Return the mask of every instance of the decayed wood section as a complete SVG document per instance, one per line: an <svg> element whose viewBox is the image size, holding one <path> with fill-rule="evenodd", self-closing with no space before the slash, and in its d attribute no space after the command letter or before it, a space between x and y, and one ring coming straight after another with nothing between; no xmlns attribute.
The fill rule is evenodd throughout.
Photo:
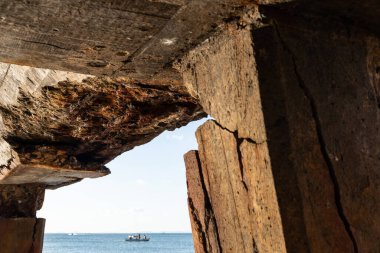
<svg viewBox="0 0 380 253"><path fill-rule="evenodd" d="M2 253L42 253L45 219L27 218L22 218L6 219L0 218L0 248Z"/></svg>
<svg viewBox="0 0 380 253"><path fill-rule="evenodd" d="M115 0L100 1L84 0L72 0L62 1L58 0L6 1L2 0L0 4L1 13L0 20L0 28L2 32L2 39L0 43L0 57L3 62L36 67L69 71L95 75L122 76L131 75L142 78L157 74L167 76L179 80L181 76L177 73L165 74L165 69L170 69L171 63L189 49L203 40L225 19L236 15L242 11L249 0L132 0L123 1Z"/></svg>
<svg viewBox="0 0 380 253"><path fill-rule="evenodd" d="M176 128L204 115L196 100L187 93L184 87L179 86L177 82L163 79L159 80L155 79L142 81L129 78L98 78L87 75L0 63L0 90L2 94L0 100L0 184L22 184L33 183L44 184L51 189L77 182L86 177L93 178L107 175L110 171L103 165L119 154L151 140L164 130Z"/></svg>
<svg viewBox="0 0 380 253"><path fill-rule="evenodd" d="M212 208L209 195L206 189L204 177L199 158L198 151L190 151L184 155L186 167L186 171L188 194L188 203L189 211L193 233L195 250L197 253L216 252L222 252L221 245L220 244L218 230L215 218L215 215Z"/></svg>
<svg viewBox="0 0 380 253"><path fill-rule="evenodd" d="M243 252L254 249L258 252L377 252L380 247L379 193L378 170L380 153L378 75L380 41L365 30L351 28L356 37L350 37L342 23L315 17L311 20L292 13L291 19L284 10L268 7L262 9L267 19L260 26L228 28L188 54L182 63L185 83L199 100L206 112L216 119L217 123L207 123L198 130L199 158L216 223L222 250L229 252ZM259 200L260 204L278 200L278 208L271 211L249 213L249 204ZM278 243L283 233L283 247L271 248ZM249 234L255 239L255 244L245 238ZM276 224L280 226L277 231L267 226ZM272 222L261 224L269 216ZM267 235L267 231L274 233L272 237ZM226 232L230 237L225 243ZM197 187L189 183L189 188Z"/></svg>
<svg viewBox="0 0 380 253"><path fill-rule="evenodd" d="M185 156L187 170L189 194L189 203L196 203L189 206L193 224L195 241L201 239L206 242L195 244L207 245L196 252L285 252L285 244L274 186L273 177L271 173L266 144L257 144L244 140L237 139L236 135L222 128L212 121L207 121L197 132L197 138L199 145L199 162L196 153L190 153ZM207 225L202 222L208 214L210 222L216 230L207 231ZM219 243L213 247L209 247L210 242ZM204 200L199 204L199 199ZM198 201L193 201L195 197ZM206 204L208 200L211 204Z"/></svg>
<svg viewBox="0 0 380 253"><path fill-rule="evenodd" d="M45 188L43 184L21 184L17 185L0 185L0 218L11 218L24 217L35 218L37 210L41 208L44 200Z"/></svg>

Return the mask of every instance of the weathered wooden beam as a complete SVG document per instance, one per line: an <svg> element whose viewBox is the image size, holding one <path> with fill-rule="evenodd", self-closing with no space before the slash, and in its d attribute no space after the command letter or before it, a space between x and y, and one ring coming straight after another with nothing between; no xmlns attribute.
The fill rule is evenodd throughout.
<svg viewBox="0 0 380 253"><path fill-rule="evenodd" d="M41 253L42 249L45 219L36 219L36 213L42 206L44 198L45 189L45 185L41 184L26 184L22 185L0 185L0 253Z"/></svg>
<svg viewBox="0 0 380 253"><path fill-rule="evenodd" d="M97 75L107 75L145 77L157 74L164 75L165 69L170 69L172 62L189 49L206 39L213 30L226 19L237 15L249 1L245 0L223 0L213 1L209 0L169 1L133 0L123 1L117 0L95 1L85 0L77 1L73 0L65 1L56 0L8 1L2 0L0 4L1 13L0 20L0 29L2 36L0 43L0 61L8 63ZM173 78L174 74L169 71L169 76ZM180 78L177 72L175 79Z"/></svg>
<svg viewBox="0 0 380 253"><path fill-rule="evenodd" d="M206 177L207 194L213 187L214 195L210 199L219 229L218 233L221 238L230 232L227 227L239 235L241 228L234 223L239 220L249 223L245 219L252 216L240 211L241 203L253 203L259 195L267 203L276 196L278 204L287 252L375 252L379 247L379 216L375 214L380 211L378 174L380 146L379 122L379 91L380 39L364 27L348 26L340 20L327 20L320 16L305 17L303 12L298 15L273 7L266 7L264 13L265 19L251 27L227 26L225 30L189 53L182 62L185 83L199 99L202 106L218 123L211 132L210 122L199 130L200 157L202 170L209 171ZM257 194L245 196L236 185L241 178L247 178L251 185L246 182L248 191ZM257 190L270 185L274 191L274 195L259 194ZM253 226L252 230L259 238L266 233L265 227ZM268 173L268 167L273 175L272 185L270 179L253 180ZM232 223L219 226L218 216L224 217ZM236 209L231 209L231 201L226 201L236 192L235 203ZM232 251L246 244L242 242L225 248ZM267 146L268 156L263 155L265 148L259 151L255 148L261 145ZM271 245L273 238L263 236L270 241L261 240L265 246ZM258 221L265 218L265 213L256 212ZM241 160L241 176L234 170ZM222 209L230 214L223 213L217 209ZM254 173L257 168L262 174ZM212 160L212 167L207 164Z"/></svg>
<svg viewBox="0 0 380 253"><path fill-rule="evenodd" d="M26 184L22 185L0 185L0 218L11 218L24 217L35 218L37 210L41 208L44 200L45 186L42 184Z"/></svg>
<svg viewBox="0 0 380 253"><path fill-rule="evenodd" d="M205 231L206 238L212 242L216 240L218 247L212 247L209 252L286 252L285 242L279 209L267 146L266 142L259 144L246 140L237 139L235 134L218 126L216 122L208 121L198 129L196 134L199 145L199 157L202 176L197 179L204 185L204 189L199 189L199 183L189 185L189 192L203 190L205 195L209 197L210 205L205 209L213 214L217 231ZM197 177L191 166L187 166L189 178ZM194 206L193 212L202 213L204 209L201 205Z"/></svg>
<svg viewBox="0 0 380 253"><path fill-rule="evenodd" d="M53 189L70 184L75 183L85 178L96 178L108 175L110 173L109 169L103 166L99 168L88 168L86 171L84 168L78 169L71 169L65 168L65 164L60 167L54 167L47 165L36 165L20 164L15 168L0 176L0 185L7 185L30 184L34 183L37 184L44 185L46 188Z"/></svg>
<svg viewBox="0 0 380 253"><path fill-rule="evenodd" d="M22 218L6 219L0 218L0 248L2 253L42 253L42 250L44 234L45 220L43 219L29 218Z"/></svg>
<svg viewBox="0 0 380 253"><path fill-rule="evenodd" d="M177 81L158 79L140 81L129 78L96 78L87 75L7 64L0 64L0 134L0 184L15 184L38 183L53 188L72 183L87 177L93 178L106 175L110 172L103 166L119 154L149 141L165 130L176 128L204 115L196 100L187 93L185 87L181 87Z"/></svg>
<svg viewBox="0 0 380 253"><path fill-rule="evenodd" d="M178 5L142 0L133 0L123 1L117 0L97 1L83 0L79 1L73 0L66 1L54 0L38 0L26 1L16 0L14 1L0 1L0 29L2 36L0 43L0 60L4 62L50 69L57 69L96 75L111 74L118 71L140 48L154 37L166 24L179 8Z"/></svg>
<svg viewBox="0 0 380 253"><path fill-rule="evenodd" d="M205 181L199 158L198 151L190 151L184 155L186 167L186 172L188 195L188 206L193 234L195 253L204 253L221 252L221 248L215 216L210 200L209 194L206 189Z"/></svg>

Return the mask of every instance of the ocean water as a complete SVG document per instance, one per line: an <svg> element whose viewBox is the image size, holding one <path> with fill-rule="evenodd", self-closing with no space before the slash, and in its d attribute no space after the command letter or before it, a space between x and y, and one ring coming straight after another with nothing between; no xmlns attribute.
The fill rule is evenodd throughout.
<svg viewBox="0 0 380 253"><path fill-rule="evenodd" d="M183 233L179 234L169 233L153 233L151 234L147 234L151 239L147 242L126 242L125 238L129 235L125 234L80 234L76 235L60 234L45 234L43 253L154 253L194 253L192 234Z"/></svg>

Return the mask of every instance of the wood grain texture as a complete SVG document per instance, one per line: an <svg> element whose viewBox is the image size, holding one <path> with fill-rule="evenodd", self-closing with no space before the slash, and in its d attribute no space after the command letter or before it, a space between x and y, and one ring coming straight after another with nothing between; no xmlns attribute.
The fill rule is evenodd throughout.
<svg viewBox="0 0 380 253"><path fill-rule="evenodd" d="M0 184L42 183L52 188L75 182L85 177L97 177L109 174L109 170L103 165L118 155L138 145L146 143L166 129L174 129L204 115L196 100L187 94L186 90L175 82L155 79L142 81L129 78L97 78L87 75L7 64L0 64L0 89L2 93L0 100L0 169L1 173Z"/></svg>
<svg viewBox="0 0 380 253"><path fill-rule="evenodd" d="M188 195L188 204L193 234L195 253L202 253L215 252L220 253L222 250L219 240L218 229L216 224L215 217L208 194L205 187L205 182L199 159L198 152L196 151L190 151L184 155L186 167L186 172Z"/></svg>
<svg viewBox="0 0 380 253"><path fill-rule="evenodd" d="M180 6L164 3L154 2L143 0L132 0L124 1L116 0L94 1L80 0L82 1L39 0L25 1L18 0L14 1L0 1L1 10L0 29L3 35L0 44L1 51L0 56L3 62L8 62L23 65L36 66L42 68L70 70L74 72L89 73L98 75L111 74L119 69L141 46L145 44L157 33L163 28L168 21L177 11Z"/></svg>
<svg viewBox="0 0 380 253"><path fill-rule="evenodd" d="M190 192L198 187L198 191L203 190L205 195L209 196L211 205L210 209L215 216L219 245L222 252L286 252L280 215L278 207L266 144L256 144L236 139L236 135L222 128L212 121L208 121L198 129L196 134L199 145L199 156L201 167L203 183L205 187L201 189L194 183L188 185ZM195 209L201 213L204 209L200 205L194 205ZM206 233L206 237L216 238L215 235ZM188 171L193 167L188 165ZM194 178L188 173L188 178ZM206 252L219 252L215 250Z"/></svg>
<svg viewBox="0 0 380 253"><path fill-rule="evenodd" d="M172 62L191 48L205 39L225 20L242 12L249 1L245 0L220 0L216 1L206 0L192 0L188 1L176 0L162 0L158 1L146 0L107 0L97 1L83 0L79 1L71 0L67 1L55 0L37 0L27 1L17 0L15 1L0 1L0 7L2 11L0 18L0 30L3 36L0 42L0 60L3 62L36 67L69 71L87 74L98 75L131 76L143 78L159 75L171 68ZM180 79L179 75L175 72L175 78Z"/></svg>
<svg viewBox="0 0 380 253"><path fill-rule="evenodd" d="M6 219L0 218L0 232L2 236L0 238L0 248L2 253L42 253L42 249L44 235L45 219L25 218Z"/></svg>
<svg viewBox="0 0 380 253"><path fill-rule="evenodd" d="M5 218L28 217L32 218L36 217L36 211L41 208L44 200L44 196L45 190L44 186L40 184L24 184L20 185L0 185L0 217Z"/></svg>
<svg viewBox="0 0 380 253"><path fill-rule="evenodd" d="M250 211L247 205L250 199L243 183L240 167L240 163L237 148L237 141L231 133L218 127L214 122L208 121L198 130L196 134L199 145L199 155L201 162L201 166L204 177L206 187L215 216L222 252L252 252L255 246L253 243L255 238L252 237L252 228L250 222Z"/></svg>
<svg viewBox="0 0 380 253"><path fill-rule="evenodd" d="M199 96L202 105L219 123L225 133L212 138L210 123L202 127L198 134L200 145L199 155L204 172L207 191L211 188L220 194L210 195L210 200L216 217L225 217L222 227L229 227L240 235L241 228L235 224L238 220L253 216L229 208L227 203L231 203L234 190L241 192L238 186L226 182L239 179L234 169L238 162L236 145L240 135L239 129L249 124L253 133L264 132L267 137L268 157L260 156L259 161L269 161L274 184L273 191L255 192L269 203L274 196L278 198L279 211L276 221L282 225L287 252L375 252L378 248L379 223L376 215L378 202L374 196L380 195L376 186L379 151L378 114L378 92L379 40L364 30L352 28L357 37L348 36L344 24L327 22L317 18L308 22L301 17L290 17L274 8L275 12L265 12L266 16L272 18L267 25L253 30L251 35L245 37L251 41L255 58L255 65L231 64L251 55L238 52L247 52L246 47L237 45L234 39L243 37L236 36L226 39L226 34L234 32L221 33L220 41L225 41L226 45L216 39L202 45L190 53L190 61L184 61L184 75L195 96ZM245 110L245 106L235 107L230 102L259 104L262 111L262 122L242 121L237 125L238 114L256 114L256 110ZM250 79L238 78L245 71L256 77L259 100L245 98L246 90L251 86ZM245 147L247 158L243 164L256 164L264 174L266 167L255 160L255 149ZM256 198L239 194L237 205ZM263 144L253 137L243 140L256 145ZM259 222L260 232L265 234L267 224ZM230 241L235 245L246 245L242 236L242 242ZM261 175L251 172L248 181ZM214 175L224 167L228 168L227 172ZM218 211L218 205L224 207L225 213ZM250 66L255 68L244 70L240 66ZM224 231L219 231L220 239L224 238ZM262 183L252 187L268 187ZM236 33L246 33L246 31L237 29ZM240 84L229 87L228 82ZM243 80L242 84L230 80ZM221 48L233 49L232 53ZM233 129L234 133L229 133L228 129ZM231 57L224 60L225 54ZM208 108L220 108L215 111ZM224 75L226 71L232 74ZM220 87L221 91L213 87Z"/></svg>
<svg viewBox="0 0 380 253"><path fill-rule="evenodd" d="M379 228L380 220L377 214L380 208L378 198L380 192L377 186L379 177L380 137L379 133L380 115L377 89L379 81L376 66L380 66L380 40L367 31L352 27L348 28L355 37L348 35L346 26L340 23L320 22L313 20L309 23L300 22L304 18L284 19L281 13L274 12L272 17L277 19L277 35L280 39L281 47L292 68L289 73L293 72L293 77L282 77L286 98L290 130L294 135L293 143L296 150L305 154L302 166L305 168L315 166L317 157L312 153L320 152L319 156L327 170L333 186L335 207L350 239L351 251L358 252L376 252L379 248ZM312 190L310 196L327 189L322 184L311 187L311 179L305 181L305 188ZM313 147L304 145L313 138L315 143ZM315 216L315 210L310 210L310 215ZM318 203L316 195L312 203ZM295 28L294 21L301 25ZM308 107L308 112L299 109ZM316 57L309 57L312 51ZM309 128L305 127L307 117ZM333 236L329 241L334 242ZM304 119L300 119L303 113ZM325 235L321 233L320 238ZM296 97L301 98L297 101Z"/></svg>
<svg viewBox="0 0 380 253"><path fill-rule="evenodd" d="M266 136L261 105L260 92L252 43L251 33L248 29L236 30L236 28L231 28L214 37L210 38L208 42L203 44L195 50L191 51L183 60L182 71L185 84L193 95L199 97L200 102L207 113L215 118L219 123L233 132L236 130L240 138L249 138L259 143L266 141Z"/></svg>
<svg viewBox="0 0 380 253"><path fill-rule="evenodd" d="M248 207L250 211L251 224L253 237L255 241L255 250L258 252L286 252L285 239L284 239L282 223L275 186L267 143L256 144L248 140L240 140L239 150L241 165L242 180L246 186L248 194Z"/></svg>

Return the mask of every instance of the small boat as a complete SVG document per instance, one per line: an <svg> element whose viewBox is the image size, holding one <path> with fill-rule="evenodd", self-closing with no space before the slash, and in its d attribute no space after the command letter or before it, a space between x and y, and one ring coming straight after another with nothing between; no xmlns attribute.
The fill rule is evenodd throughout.
<svg viewBox="0 0 380 253"><path fill-rule="evenodd" d="M145 241L145 242L150 240L150 238L145 235L141 236L140 234L136 235L129 235L128 238L125 239L125 241L136 242L141 241Z"/></svg>

